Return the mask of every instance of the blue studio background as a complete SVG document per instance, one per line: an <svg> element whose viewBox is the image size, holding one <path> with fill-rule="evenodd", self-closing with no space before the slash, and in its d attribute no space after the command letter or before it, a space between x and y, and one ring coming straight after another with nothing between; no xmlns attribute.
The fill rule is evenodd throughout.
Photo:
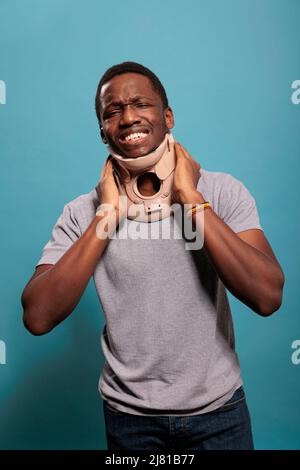
<svg viewBox="0 0 300 470"><path fill-rule="evenodd" d="M144 3L136 1L68 0L0 0L0 76L1 228L0 403L0 449L106 449L102 404L97 388L103 357L99 341L104 319L92 280L75 312L47 336L33 337L22 325L21 293L32 273L64 204L79 195L90 191L98 180L106 156L106 150L99 137L94 107L94 98L99 78L109 66L127 60L138 61L155 71L164 85L175 114L174 135L206 170L229 172L242 181L255 197L263 228L285 272L286 280L282 308L271 317L262 318L230 295L237 345L257 449L300 449L300 336L298 271L299 267L299 205L300 93L296 92L300 84L300 0L188 0L181 2L154 0Z"/></svg>

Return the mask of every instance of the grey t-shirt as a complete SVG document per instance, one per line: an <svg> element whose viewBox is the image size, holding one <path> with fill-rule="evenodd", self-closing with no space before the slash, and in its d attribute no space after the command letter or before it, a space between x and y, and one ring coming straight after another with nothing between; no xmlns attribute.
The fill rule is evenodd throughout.
<svg viewBox="0 0 300 470"><path fill-rule="evenodd" d="M181 232L172 216L157 222L141 223L127 219L121 224L115 237L110 240L94 271L94 282L105 317L105 323L100 339L105 360L99 383L100 397L117 410L138 415L194 415L212 411L223 405L243 383L240 372L239 360L236 354L232 318L226 290L204 248L186 250L186 239L177 235ZM208 171L202 168L198 189L212 204L215 212L235 233L254 228L263 230L260 223L255 200L243 183L228 173ZM68 249L84 232L92 221L99 203L95 189L66 204L53 229L51 240L44 247L42 256L37 264L55 264ZM142 232L151 228L151 237L139 238L136 224L143 225ZM164 236L166 232L172 236L168 239ZM125 237L128 232L135 235Z"/></svg>

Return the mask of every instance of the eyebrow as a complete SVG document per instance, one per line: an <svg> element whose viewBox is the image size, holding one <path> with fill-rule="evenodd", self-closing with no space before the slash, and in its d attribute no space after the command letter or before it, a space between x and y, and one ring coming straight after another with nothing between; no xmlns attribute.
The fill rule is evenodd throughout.
<svg viewBox="0 0 300 470"><path fill-rule="evenodd" d="M136 95L138 96L135 96L128 101L133 102L134 102L145 99L150 100L151 100L151 98L144 96L140 95ZM105 109L107 109L111 106L122 106L123 104L124 103L120 100L121 101L112 101L108 103L105 107Z"/></svg>

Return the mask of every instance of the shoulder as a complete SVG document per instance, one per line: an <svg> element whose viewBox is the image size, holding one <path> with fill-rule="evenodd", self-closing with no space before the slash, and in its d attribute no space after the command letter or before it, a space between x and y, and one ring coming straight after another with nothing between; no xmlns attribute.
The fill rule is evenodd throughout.
<svg viewBox="0 0 300 470"><path fill-rule="evenodd" d="M240 180L231 174L226 172L218 171L211 171L201 168L200 172L201 176L199 182L199 186L206 189L211 190L220 188L221 189L228 187L232 187L236 186L237 187L243 184Z"/></svg>
<svg viewBox="0 0 300 470"><path fill-rule="evenodd" d="M83 232L92 220L95 215L96 209L99 204L97 193L95 189L92 189L90 192L82 194L76 197L65 204L63 209L63 213L66 213L80 227Z"/></svg>
<svg viewBox="0 0 300 470"><path fill-rule="evenodd" d="M231 174L226 172L209 171L201 168L201 175L197 187L198 191L202 193L204 197L212 202L215 210L219 215L223 215L225 209L228 205L239 204L246 201L249 203L254 203L254 198L243 182Z"/></svg>
<svg viewBox="0 0 300 470"><path fill-rule="evenodd" d="M201 176L199 180L198 187L199 192L202 189L209 192L220 192L239 191L245 189L247 189L245 185L241 180L229 173L225 172L208 171L208 170L201 168L200 173Z"/></svg>
<svg viewBox="0 0 300 470"><path fill-rule="evenodd" d="M225 194L233 191L237 191L244 185L240 180L229 173L220 171L211 171L201 168L200 173L200 177L197 188L198 190L206 195L211 198L216 198L221 192L224 196Z"/></svg>
<svg viewBox="0 0 300 470"><path fill-rule="evenodd" d="M90 192L82 194L69 201L66 205L74 210L82 208L90 207L94 207L98 205L99 205L99 203L96 190L94 189L93 188Z"/></svg>

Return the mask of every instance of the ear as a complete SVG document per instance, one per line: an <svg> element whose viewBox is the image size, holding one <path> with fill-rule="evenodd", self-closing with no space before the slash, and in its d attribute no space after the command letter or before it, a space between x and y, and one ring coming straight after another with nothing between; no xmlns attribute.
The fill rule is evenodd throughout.
<svg viewBox="0 0 300 470"><path fill-rule="evenodd" d="M101 136L103 143L105 143L106 145L107 141L107 140L104 133L103 129L101 126L100 131Z"/></svg>
<svg viewBox="0 0 300 470"><path fill-rule="evenodd" d="M168 129L172 129L174 126L174 117L172 109L169 107L167 107L164 111L165 122Z"/></svg>

